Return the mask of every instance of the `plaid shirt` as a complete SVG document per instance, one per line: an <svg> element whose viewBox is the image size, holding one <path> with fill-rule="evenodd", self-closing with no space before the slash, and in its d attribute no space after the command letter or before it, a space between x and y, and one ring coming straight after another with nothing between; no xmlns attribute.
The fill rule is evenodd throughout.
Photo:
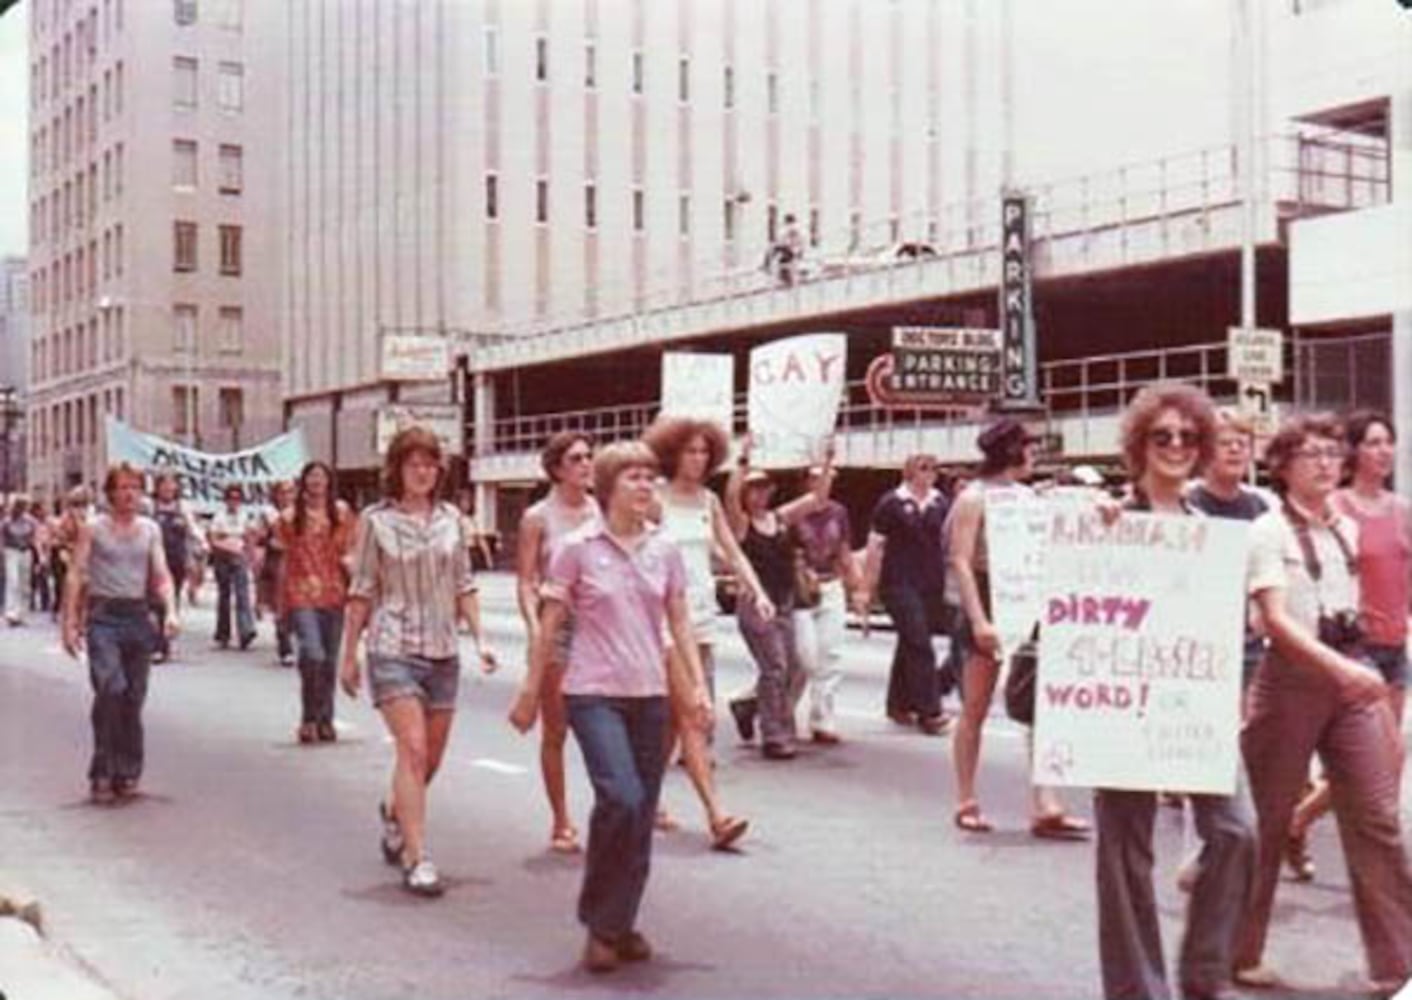
<svg viewBox="0 0 1412 1000"><path fill-rule="evenodd" d="M476 591L464 532L458 512L451 504L439 503L429 517L404 513L394 503L386 502L369 509L360 520L349 596L368 600L373 604L366 641L369 654L392 656L413 655L431 659L448 658L458 655L456 621L458 597Z"/></svg>

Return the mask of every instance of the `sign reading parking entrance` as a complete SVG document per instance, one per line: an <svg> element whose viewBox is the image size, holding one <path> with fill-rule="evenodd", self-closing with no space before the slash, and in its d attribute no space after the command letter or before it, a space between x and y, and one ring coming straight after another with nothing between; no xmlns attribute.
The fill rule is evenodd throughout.
<svg viewBox="0 0 1412 1000"><path fill-rule="evenodd" d="M1266 329L1246 329L1233 327L1228 329L1228 359L1227 374L1229 378L1246 383L1279 384L1283 379L1283 336L1280 330Z"/></svg>

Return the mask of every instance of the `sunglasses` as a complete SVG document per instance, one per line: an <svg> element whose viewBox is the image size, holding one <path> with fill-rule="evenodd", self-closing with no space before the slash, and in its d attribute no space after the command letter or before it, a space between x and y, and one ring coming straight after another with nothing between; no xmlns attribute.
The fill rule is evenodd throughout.
<svg viewBox="0 0 1412 1000"><path fill-rule="evenodd" d="M1149 431L1147 435L1148 443L1160 448L1164 448L1179 444L1182 448L1189 449L1197 447L1200 441L1200 433L1193 429L1183 429L1177 432L1167 428L1158 428Z"/></svg>

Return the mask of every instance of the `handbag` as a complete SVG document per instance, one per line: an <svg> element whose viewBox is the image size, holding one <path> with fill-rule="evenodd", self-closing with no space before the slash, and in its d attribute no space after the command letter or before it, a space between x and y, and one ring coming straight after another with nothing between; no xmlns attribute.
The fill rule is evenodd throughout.
<svg viewBox="0 0 1412 1000"><path fill-rule="evenodd" d="M1027 726L1034 724L1037 677L1037 643L1032 639L1020 647L1012 657L1004 688L1004 702L1007 715L1015 721Z"/></svg>

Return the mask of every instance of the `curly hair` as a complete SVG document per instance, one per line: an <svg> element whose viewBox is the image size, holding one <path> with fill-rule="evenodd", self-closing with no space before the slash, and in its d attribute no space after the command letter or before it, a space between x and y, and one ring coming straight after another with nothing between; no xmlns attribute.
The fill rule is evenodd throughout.
<svg viewBox="0 0 1412 1000"><path fill-rule="evenodd" d="M704 438L709 452L706 477L714 473L726 459L729 449L729 442L726 432L715 422L682 417L659 417L645 432L642 440L656 455L663 473L668 479L675 478L681 455L689 443L697 437Z"/></svg>
<svg viewBox="0 0 1412 1000"><path fill-rule="evenodd" d="M1148 385L1135 395L1122 415L1120 429L1121 450L1124 464L1133 480L1139 480L1146 472L1146 453L1148 433L1163 411L1174 410L1194 424L1199 436L1196 471L1208 464L1214 455L1216 434L1216 418L1214 406L1206 393L1189 384L1168 382Z"/></svg>
<svg viewBox="0 0 1412 1000"><path fill-rule="evenodd" d="M394 500L400 500L404 494L403 467L407 459L414 453L420 452L434 460L439 468L437 481L432 493L433 498L439 497L446 477L443 448L440 440L434 432L422 426L410 426L399 431L389 444L382 473L382 484L385 495Z"/></svg>
<svg viewBox="0 0 1412 1000"><path fill-rule="evenodd" d="M582 442L592 450L594 446L593 438L584 431L567 430L556 433L550 438L541 454L540 461L544 472L552 482L558 482L559 478L557 471L564 457L573 445Z"/></svg>
<svg viewBox="0 0 1412 1000"><path fill-rule="evenodd" d="M1343 444L1343 428L1335 416L1325 413L1294 415L1283 422L1266 447L1265 458L1272 487L1277 494L1284 495L1288 488L1286 476L1289 467L1297 457L1297 453L1311 437L1321 438Z"/></svg>

